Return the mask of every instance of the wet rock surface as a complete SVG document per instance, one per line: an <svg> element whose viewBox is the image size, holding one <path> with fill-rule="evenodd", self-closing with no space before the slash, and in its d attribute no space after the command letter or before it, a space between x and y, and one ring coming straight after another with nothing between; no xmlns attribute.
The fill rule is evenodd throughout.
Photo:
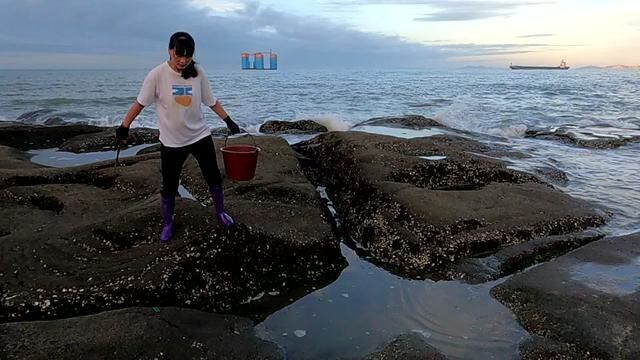
<svg viewBox="0 0 640 360"><path fill-rule="evenodd" d="M369 253L374 261L393 271L406 276L424 276L441 270L459 260L497 251L503 248L546 236L566 234L602 224L605 220L589 204L561 193L532 175L507 169L502 162L492 159L493 149L473 141L453 136L439 136L406 140L392 137L355 132L323 134L309 141L295 145L294 149L306 157L305 167L315 183L325 185L339 213L346 234Z"/></svg>
<svg viewBox="0 0 640 360"><path fill-rule="evenodd" d="M58 150L76 153L95 152L114 149L116 144L115 133L115 128L108 128L102 132L86 135L80 135L70 139L61 144ZM151 144L159 142L159 130L142 128L130 128L129 137L127 141L127 146L132 146L144 144Z"/></svg>
<svg viewBox="0 0 640 360"><path fill-rule="evenodd" d="M434 348L427 344L423 337L417 334L406 334L400 336L394 340L382 350L364 357L362 360L445 360L448 359Z"/></svg>
<svg viewBox="0 0 640 360"><path fill-rule="evenodd" d="M68 140L80 135L86 135L99 133L104 131L104 128L87 125L44 126L36 125L28 125L20 123L4 122L0 122L0 144L21 150L42 149L58 147Z"/></svg>
<svg viewBox="0 0 640 360"><path fill-rule="evenodd" d="M469 283L480 283L495 280L525 269L530 266L550 260L589 243L604 238L604 233L594 230L588 230L578 234L558 235L534 239L524 243L511 246L486 257L465 259L455 264L443 277L463 280Z"/></svg>
<svg viewBox="0 0 640 360"><path fill-rule="evenodd" d="M552 128L528 129L525 134L526 137L552 140L559 140L572 143L582 147L602 149L615 148L631 143L635 143L640 142L640 129L624 129L605 126L580 127L572 125L567 125Z"/></svg>
<svg viewBox="0 0 640 360"><path fill-rule="evenodd" d="M569 181L567 174L563 171L551 166L540 166L533 169L536 175L542 179L547 182L555 185L566 186Z"/></svg>
<svg viewBox="0 0 640 360"><path fill-rule="evenodd" d="M371 126L378 126L393 127L413 129L415 130L432 127L443 127L443 125L436 121L436 120L419 115L406 115L402 116L394 116L373 118L359 124L357 126L362 126L366 125Z"/></svg>
<svg viewBox="0 0 640 360"><path fill-rule="evenodd" d="M226 207L233 217L250 228L257 228L264 232L290 242L297 242L318 250L323 249L336 255L340 254L338 240L334 237L329 220L319 196L312 184L308 181L291 149L286 141L277 137L261 136L250 139L245 137L227 139L227 145L255 143L261 150L259 154L255 178L248 182L225 182L224 190ZM186 163L183 173L184 184L199 202L211 206L211 196L195 159L191 159ZM214 144L218 150L217 157L219 168L224 169L223 158L219 150L225 144L223 139L214 139ZM318 263L318 267L331 265ZM318 258L325 258L326 254Z"/></svg>
<svg viewBox="0 0 640 360"><path fill-rule="evenodd" d="M0 124L0 144L22 150L57 148L61 151L77 153L94 152L114 149L116 144L115 139L115 128L108 128L85 125L57 125L47 126L16 123L4 123ZM158 143L159 132L155 129L139 128L131 128L127 146Z"/></svg>
<svg viewBox="0 0 640 360"><path fill-rule="evenodd" d="M18 169L39 168L40 166L31 162L30 159L30 155L14 148L0 145L0 169Z"/></svg>
<svg viewBox="0 0 640 360"><path fill-rule="evenodd" d="M159 144L152 145L141 150L137 152L137 155L142 155L160 152L161 150L161 144L157 143Z"/></svg>
<svg viewBox="0 0 640 360"><path fill-rule="evenodd" d="M223 229L215 222L207 187L194 158L186 162L181 182L197 200L177 199L176 236L168 246L158 245L160 172L158 147L145 149L140 156L124 159L116 169L111 161L67 169L42 168L28 162L28 155L10 147L0 147L0 324L0 358L78 358L85 354L116 358L282 358L273 345L254 339L249 320L201 312L218 312L247 316L257 320L336 278L345 264L319 197L300 169L298 158L315 184L327 186L344 226L339 229L357 242L374 261L401 275L440 278L464 278L472 283L495 279L557 256L599 238L601 234L572 234L589 226L599 225L605 220L586 203L563 195L532 175L510 170L495 159L506 150L487 146L469 140L448 136L409 140L355 133L328 133L296 147L295 155L284 140L271 137L229 138L230 144L254 142L261 148L256 179L242 183L223 182L227 210L239 224L233 229ZM522 358L616 358L637 357L637 344L627 338L638 337L636 328L607 324L630 350L622 355L581 349L579 324L571 336L556 336L555 323L541 325L533 338L521 346ZM366 359L444 358L416 334L402 336ZM99 132L69 136L56 130L24 149L68 142L70 148L98 148L113 135L113 129L98 128ZM587 305L602 312L595 301L602 298L610 309L598 321L585 320L586 326L599 326L609 314L630 316L630 321L639 321L627 299L613 300L587 293L597 299ZM510 296L534 323L544 323L528 306L517 303L517 295ZM570 301L537 299L544 307L569 306ZM549 321L564 321L558 310L550 309ZM638 304L637 290L629 296L629 284L623 284L623 292ZM219 150L225 138L214 140ZM158 314L150 306L163 306ZM218 151L219 168L224 168Z"/></svg>
<svg viewBox="0 0 640 360"><path fill-rule="evenodd" d="M159 154L155 153L123 159L117 169L111 161L71 168L21 169L0 169L0 322L58 319L135 306L173 306L198 309L210 312L241 313L257 318L287 304L279 303L254 311L251 307L260 301L248 302L272 291L283 293L302 286L323 284L337 277L345 262L340 253L338 241L318 204L319 200L314 188L305 180L291 151L283 140L265 138L256 181L243 184L224 183L227 209L239 224L228 230L218 225L213 215L213 209L188 199L176 199L176 235L166 247L157 243L160 228L159 195L161 177ZM191 161L183 171L184 184L197 195L204 185L199 169Z"/></svg>
<svg viewBox="0 0 640 360"><path fill-rule="evenodd" d="M163 308L133 308L102 313L84 317L50 321L0 324L0 359L78 359L82 358L143 359L283 359L284 357L275 345L256 338L253 333L253 323L249 320L231 316L224 316L206 313L194 310L167 307Z"/></svg>
<svg viewBox="0 0 640 360"><path fill-rule="evenodd" d="M260 127L259 132L266 134L310 134L323 133L329 131L326 127L311 120L283 121L272 120L266 122Z"/></svg>
<svg viewBox="0 0 640 360"><path fill-rule="evenodd" d="M568 360L573 359L577 360L588 359L602 359L597 356L588 356L579 354L569 345L556 340L546 338L534 335L520 346L520 360L536 360L549 359Z"/></svg>
<svg viewBox="0 0 640 360"><path fill-rule="evenodd" d="M640 271L640 232L630 235L596 241L557 259L516 275L492 290L494 296L513 310L525 328L535 336L533 340L523 345L522 350L524 359L543 358L592 359L634 359L640 357L640 280L637 275Z"/></svg>
<svg viewBox="0 0 640 360"><path fill-rule="evenodd" d="M219 127L211 129L211 133L213 137L221 137L223 138L228 136L231 135L231 134L228 128L226 127ZM241 130L242 132L242 127Z"/></svg>

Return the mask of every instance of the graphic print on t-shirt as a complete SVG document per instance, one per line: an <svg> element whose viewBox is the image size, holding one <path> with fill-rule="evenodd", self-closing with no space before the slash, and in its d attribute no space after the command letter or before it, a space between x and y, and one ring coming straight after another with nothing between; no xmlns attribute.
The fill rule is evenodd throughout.
<svg viewBox="0 0 640 360"><path fill-rule="evenodd" d="M172 92L175 102L183 106L187 107L191 106L192 100L192 85L172 85Z"/></svg>

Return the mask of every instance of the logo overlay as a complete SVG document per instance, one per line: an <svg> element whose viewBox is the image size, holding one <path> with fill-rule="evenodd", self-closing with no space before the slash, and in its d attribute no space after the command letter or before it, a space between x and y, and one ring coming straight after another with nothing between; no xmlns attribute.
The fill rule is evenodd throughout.
<svg viewBox="0 0 640 360"><path fill-rule="evenodd" d="M192 85L172 85L172 94L174 98L175 102L185 107L191 106L192 102Z"/></svg>

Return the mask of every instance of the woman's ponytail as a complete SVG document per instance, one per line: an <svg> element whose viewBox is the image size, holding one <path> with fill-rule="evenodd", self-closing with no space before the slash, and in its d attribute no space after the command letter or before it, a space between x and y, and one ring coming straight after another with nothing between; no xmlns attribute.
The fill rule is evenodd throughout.
<svg viewBox="0 0 640 360"><path fill-rule="evenodd" d="M195 78L198 76L198 72L195 66L196 62L193 60L182 70L182 74L181 74L184 79Z"/></svg>

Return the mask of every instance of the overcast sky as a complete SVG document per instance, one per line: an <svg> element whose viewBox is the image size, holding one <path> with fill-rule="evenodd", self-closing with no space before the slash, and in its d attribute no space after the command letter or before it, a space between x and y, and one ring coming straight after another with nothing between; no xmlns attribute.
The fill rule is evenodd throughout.
<svg viewBox="0 0 640 360"><path fill-rule="evenodd" d="M167 41L171 33L181 30L191 32L197 42L196 59L209 67L239 68L241 52L268 51L272 49L278 53L281 68L328 67L398 68L403 67L458 67L468 65L505 66L511 62L526 64L557 64L563 58L572 66L591 65L640 64L640 1L636 0L524 0L294 0L266 0L260 1L224 0L0 0L0 68L149 68L166 58Z"/></svg>

